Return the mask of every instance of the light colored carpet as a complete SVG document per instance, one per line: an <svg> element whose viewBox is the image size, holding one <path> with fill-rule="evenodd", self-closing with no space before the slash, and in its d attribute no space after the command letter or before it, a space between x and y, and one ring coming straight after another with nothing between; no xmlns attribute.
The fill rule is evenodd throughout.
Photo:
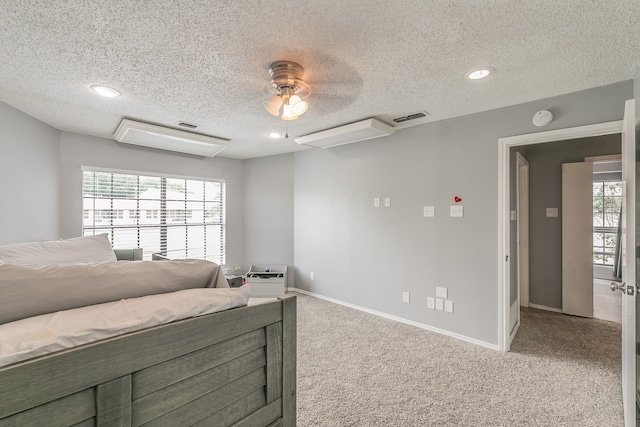
<svg viewBox="0 0 640 427"><path fill-rule="evenodd" d="M533 309L523 309L521 327L509 353L503 353L304 295L298 293L298 426L582 426L622 426L620 325L605 321L579 318Z"/></svg>

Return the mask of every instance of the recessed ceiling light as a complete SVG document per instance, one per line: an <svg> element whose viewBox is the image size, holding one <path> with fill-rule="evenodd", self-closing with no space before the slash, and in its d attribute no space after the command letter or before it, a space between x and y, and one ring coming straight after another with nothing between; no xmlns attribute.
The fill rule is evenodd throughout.
<svg viewBox="0 0 640 427"><path fill-rule="evenodd" d="M274 132L269 132L268 136L274 139L279 139L283 137L285 135L281 132L273 131Z"/></svg>
<svg viewBox="0 0 640 427"><path fill-rule="evenodd" d="M468 74L468 78L474 80L481 79L486 77L493 73L496 70L492 67L484 66L486 67L481 67L471 70Z"/></svg>
<svg viewBox="0 0 640 427"><path fill-rule="evenodd" d="M89 87L93 90L93 91L102 96L107 97L116 97L122 95L120 94L122 93L115 89L106 86L98 85L93 85Z"/></svg>

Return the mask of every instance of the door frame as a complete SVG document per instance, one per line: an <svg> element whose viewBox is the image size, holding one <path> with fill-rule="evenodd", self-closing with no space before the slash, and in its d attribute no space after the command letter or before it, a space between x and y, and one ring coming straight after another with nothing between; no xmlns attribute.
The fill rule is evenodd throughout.
<svg viewBox="0 0 640 427"><path fill-rule="evenodd" d="M622 246L621 250L622 264L622 278L632 292L625 292L622 296L622 375L623 399L625 426L630 427L636 427L637 399L637 365L636 306L637 290L636 267L636 220L636 176L636 128L635 99L626 100L624 114L622 136L622 177L623 181L622 218ZM633 199L633 203L629 203L629 198ZM630 147L634 149L629 152Z"/></svg>
<svg viewBox="0 0 640 427"><path fill-rule="evenodd" d="M518 272L518 302L520 306L529 307L529 164L526 158L519 153L516 153L516 171L517 193L517 240L518 256L517 260ZM518 325L520 322L520 315L518 309Z"/></svg>
<svg viewBox="0 0 640 427"><path fill-rule="evenodd" d="M510 332L510 269L509 265L510 247L510 205L509 201L510 181L510 148L512 147L542 143L563 141L574 139L622 133L623 127L623 120L590 125L534 133L501 138L498 139L498 285L498 347L500 351L506 352L510 350L511 339Z"/></svg>

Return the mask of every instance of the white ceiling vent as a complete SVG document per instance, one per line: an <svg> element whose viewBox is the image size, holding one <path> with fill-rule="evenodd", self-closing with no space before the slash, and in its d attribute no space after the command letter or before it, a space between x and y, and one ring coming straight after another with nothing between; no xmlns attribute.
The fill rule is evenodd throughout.
<svg viewBox="0 0 640 427"><path fill-rule="evenodd" d="M221 139L199 134L164 127L145 123L137 122L124 118L114 134L114 138L118 141L125 143L201 156L213 157L225 148L227 140Z"/></svg>
<svg viewBox="0 0 640 427"><path fill-rule="evenodd" d="M374 118L369 119L346 125L337 127L295 138L296 143L318 148L327 148L390 135L396 130L394 128Z"/></svg>

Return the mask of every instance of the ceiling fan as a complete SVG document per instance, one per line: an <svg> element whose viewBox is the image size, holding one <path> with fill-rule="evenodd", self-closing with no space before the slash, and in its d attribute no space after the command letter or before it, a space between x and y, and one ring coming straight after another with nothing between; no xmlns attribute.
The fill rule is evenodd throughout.
<svg viewBox="0 0 640 427"><path fill-rule="evenodd" d="M308 103L302 99L306 97L310 94L310 85L301 79L304 73L304 68L296 62L284 60L280 60L272 63L269 68L269 73L271 77L271 83L268 89L269 94L273 95L264 103L265 109L271 114L287 121L295 120L308 109Z"/></svg>

